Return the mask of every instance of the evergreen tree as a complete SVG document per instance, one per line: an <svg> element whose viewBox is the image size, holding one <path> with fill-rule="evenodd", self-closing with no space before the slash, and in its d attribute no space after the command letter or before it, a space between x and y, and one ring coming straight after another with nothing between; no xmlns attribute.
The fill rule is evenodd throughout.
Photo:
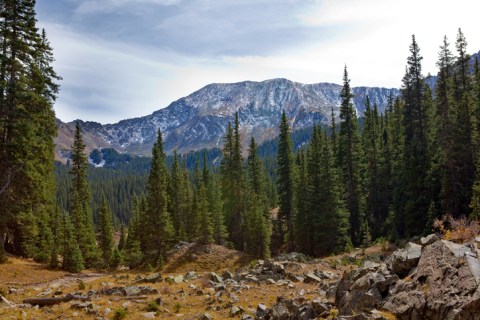
<svg viewBox="0 0 480 320"><path fill-rule="evenodd" d="M4 242L9 234L9 241L14 244L9 247L12 253L28 256L37 255L42 248L36 248L37 244L41 246L46 245L39 232L49 233L49 226L45 222L50 214L55 208L55 189L53 171L54 147L53 140L56 134L55 117L53 107L58 91L56 81L60 79L51 67L53 60L51 50L44 31L40 34L36 26L36 22L34 6L35 2L30 0L10 0L1 2L0 7L0 156L0 206L2 210L0 217L0 261L4 251Z"/></svg>
<svg viewBox="0 0 480 320"><path fill-rule="evenodd" d="M266 197L262 169L262 165L258 157L257 150L258 146L252 136L249 148L247 173L248 181L248 202L245 220L246 227L245 246L247 252L254 256L264 258L269 258L270 254L270 232L268 203Z"/></svg>
<svg viewBox="0 0 480 320"><path fill-rule="evenodd" d="M428 187L427 174L429 170L429 159L427 129L428 120L424 97L424 80L421 69L421 60L420 49L413 35L410 47L411 55L408 57L406 73L404 77L401 92L405 104L403 121L404 131L404 156L403 158L404 166L402 171L404 176L404 191L403 214L405 217L406 229L407 235L413 235L422 233L427 222L427 213L430 202L430 196Z"/></svg>
<svg viewBox="0 0 480 320"><path fill-rule="evenodd" d="M213 242L213 229L211 209L210 202L211 204L211 194L209 198L208 193L211 181L210 174L207 167L205 154L204 153L203 165L202 178L199 182L198 190L199 206L199 225L200 229L199 236L199 242L202 244L209 244Z"/></svg>
<svg viewBox="0 0 480 320"><path fill-rule="evenodd" d="M175 233L170 215L167 210L169 201L167 192L168 184L168 175L163 146L163 142L161 133L159 130L157 138L152 150L152 158L151 169L147 184L147 194L146 199L148 208L145 217L146 224L144 229L145 235L144 243L146 258L149 262L161 264L165 261L167 251L170 247L174 239Z"/></svg>
<svg viewBox="0 0 480 320"><path fill-rule="evenodd" d="M173 162L171 170L170 185L169 193L171 201L170 202L170 211L172 214L172 219L173 225L175 232L175 236L177 240L186 240L186 231L184 223L185 217L184 208L185 200L186 202L185 196L186 186L183 185L184 181L182 178L182 174L180 164L178 160L178 156L176 151L174 149Z"/></svg>
<svg viewBox="0 0 480 320"><path fill-rule="evenodd" d="M98 223L98 234L99 232L98 240L100 249L102 253L103 263L106 268L110 268L112 265L113 256L113 252L115 245L113 237L113 230L111 213L104 197L101 208L99 212Z"/></svg>
<svg viewBox="0 0 480 320"><path fill-rule="evenodd" d="M278 245L281 246L288 242L288 250L291 251L294 247L294 232L293 223L295 214L294 211L294 197L295 187L294 183L295 179L295 168L293 152L293 148L290 136L288 121L285 111L283 111L280 125L279 142L277 158L277 182L279 198L279 209L276 228L277 236L279 242Z"/></svg>
<svg viewBox="0 0 480 320"><path fill-rule="evenodd" d="M81 251L79 245L77 241L76 233L68 215L63 214L62 224L63 236L63 251L62 249L63 257L63 263L62 268L67 271L74 272L81 272L84 268L84 262Z"/></svg>
<svg viewBox="0 0 480 320"><path fill-rule="evenodd" d="M121 251L125 248L127 239L127 231L125 225L122 224L120 230L120 237L119 242L117 248L120 252Z"/></svg>
<svg viewBox="0 0 480 320"><path fill-rule="evenodd" d="M71 158L72 162L72 167L70 173L72 177L71 198L71 207L70 212L77 241L81 251L86 267L91 267L98 262L100 255L96 244L92 213L90 206L90 190L87 178L87 170L88 164L86 156L84 152L85 148L83 141L81 130L79 122L77 122L76 126Z"/></svg>
<svg viewBox="0 0 480 320"><path fill-rule="evenodd" d="M334 159L331 151L326 133L323 136L320 160L322 170L320 174L321 187L318 195L321 200L322 205L317 215L315 226L316 233L315 240L318 245L315 253L320 255L334 252L335 253L341 252L346 250L348 251L352 246L351 240L349 236L349 231L348 212L341 197L341 184L339 176L334 164Z"/></svg>
<svg viewBox="0 0 480 320"><path fill-rule="evenodd" d="M236 112L235 117L234 129L229 122L226 134L224 137L224 146L222 152L221 174L222 178L222 187L224 202L224 207L227 229L230 239L236 249L243 250L244 240L244 204L243 202L244 196L242 192L244 183L243 179L244 173L242 163L240 134L238 112Z"/></svg>
<svg viewBox="0 0 480 320"><path fill-rule="evenodd" d="M360 187L361 187L360 174L360 144L358 134L357 116L352 103L353 94L350 85L350 80L348 77L347 69L345 66L343 80L343 86L340 95L342 100L340 108L340 125L338 153L338 162L343 174L343 181L345 186L346 196L345 201L349 212L350 232L351 240L355 246L360 244L362 237L362 224L364 220L363 203Z"/></svg>
<svg viewBox="0 0 480 320"><path fill-rule="evenodd" d="M469 56L466 52L467 43L461 30L459 29L456 43L457 53L458 55L455 64L455 70L453 83L453 87L455 122L453 133L453 158L455 162L456 177L455 178L455 197L450 205L451 207L449 212L456 217L470 213L469 212L468 202L470 201L475 170L475 166L473 154L474 147L473 142L473 130L472 117L473 111L472 86L470 72Z"/></svg>

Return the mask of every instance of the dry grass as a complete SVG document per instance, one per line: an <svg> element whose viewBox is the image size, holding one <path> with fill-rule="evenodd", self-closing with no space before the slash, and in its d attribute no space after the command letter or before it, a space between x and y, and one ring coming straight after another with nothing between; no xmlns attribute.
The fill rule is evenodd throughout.
<svg viewBox="0 0 480 320"><path fill-rule="evenodd" d="M269 307L273 306L280 296L287 299L302 298L309 300L319 297L319 284L295 283L291 286L260 283L246 283L246 287L237 293L229 287L228 292L220 294L210 287L206 272L226 270L234 271L249 264L248 257L236 251L217 246L209 246L187 245L177 251L163 270L164 276L184 274L189 271L196 271L200 278L179 284L163 282L148 285L157 289L160 294L148 296L148 299L126 301L113 296L94 295L92 302L98 312L94 316L85 311L71 309L71 303L63 303L50 308L32 309L11 309L0 305L0 319L94 319L98 317L113 319L116 310L127 309L126 319L143 319L143 313L147 312L147 306L159 298L162 302L158 307L157 319L197 319L202 314L207 312L215 319L230 319L229 311L232 306L242 307L247 314L254 315L258 304L262 303ZM6 294L6 298L15 303L21 303L25 297L36 297L46 289L52 287L53 291L58 288L62 291L62 295L79 291L79 285L74 277L66 276L65 272L48 270L44 266L31 261L12 258L9 264L0 265L0 282L6 290L12 286L24 290L18 293ZM82 278L86 287L81 291L84 295L90 290L99 291L108 287L122 286L135 284L136 271L118 272L91 278ZM287 264L287 271L300 274L315 270L331 271L339 275L345 270L356 267L349 265L342 266L338 269L332 268L327 260L338 259L346 255L341 255L317 260L313 263L299 264ZM380 245L363 251L359 250L347 255L382 253ZM60 277L69 281L59 281ZM192 254L197 257L192 260Z"/></svg>

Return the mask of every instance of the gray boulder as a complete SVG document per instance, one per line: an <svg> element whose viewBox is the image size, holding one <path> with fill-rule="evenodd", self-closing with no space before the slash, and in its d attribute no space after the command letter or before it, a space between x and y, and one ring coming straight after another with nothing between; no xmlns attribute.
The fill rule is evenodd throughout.
<svg viewBox="0 0 480 320"><path fill-rule="evenodd" d="M400 249L395 251L389 258L387 258L386 262L390 270L401 278L402 278L409 274L410 270L414 268L418 263L419 260L422 253L422 246L411 242L406 244L404 249Z"/></svg>

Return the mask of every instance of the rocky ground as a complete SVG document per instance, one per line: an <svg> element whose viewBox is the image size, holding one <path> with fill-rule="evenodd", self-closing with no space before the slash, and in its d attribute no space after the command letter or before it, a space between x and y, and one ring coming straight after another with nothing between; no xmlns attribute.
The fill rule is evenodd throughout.
<svg viewBox="0 0 480 320"><path fill-rule="evenodd" d="M12 258L10 264L0 265L0 319L227 319L366 319L480 319L476 310L480 310L480 266L476 242L460 245L431 236L414 243L408 243L403 249L390 253L385 246L377 246L347 254L321 259L309 259L301 254L291 253L266 261L259 260L251 261L241 253L218 246L201 246L184 243L176 247L172 260L159 272L141 272L122 270L106 274L87 272L73 275L47 270L42 266L29 261ZM38 307L46 302L55 304Z"/></svg>

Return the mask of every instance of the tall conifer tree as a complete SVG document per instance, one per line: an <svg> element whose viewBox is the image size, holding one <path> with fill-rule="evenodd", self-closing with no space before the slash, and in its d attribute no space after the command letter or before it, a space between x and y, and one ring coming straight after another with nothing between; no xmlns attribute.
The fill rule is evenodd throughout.
<svg viewBox="0 0 480 320"><path fill-rule="evenodd" d="M343 86L340 95L342 101L340 108L340 125L338 153L338 159L339 165L343 173L343 180L345 187L346 197L345 199L347 208L349 212L350 232L351 239L354 245L359 245L362 238L362 225L364 222L363 201L360 188L361 187L360 174L360 143L358 133L357 115L352 102L353 95L350 85L350 80L348 76L347 68L345 66L343 80Z"/></svg>

